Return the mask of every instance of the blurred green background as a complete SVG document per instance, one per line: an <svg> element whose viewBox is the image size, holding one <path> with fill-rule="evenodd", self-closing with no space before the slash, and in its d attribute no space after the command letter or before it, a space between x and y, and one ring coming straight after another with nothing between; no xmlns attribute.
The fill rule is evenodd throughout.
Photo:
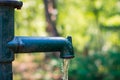
<svg viewBox="0 0 120 80"><path fill-rule="evenodd" d="M69 35L72 36L73 40L74 50L75 54L75 58L70 61L69 68L69 80L120 80L120 0L22 0L24 4L21 10L16 10L15 13L15 35L20 36L60 36L65 37ZM14 80L62 80L62 74L61 67L62 61L59 57L57 52L55 53L38 53L24 54L16 55L16 58L13 64Z"/></svg>

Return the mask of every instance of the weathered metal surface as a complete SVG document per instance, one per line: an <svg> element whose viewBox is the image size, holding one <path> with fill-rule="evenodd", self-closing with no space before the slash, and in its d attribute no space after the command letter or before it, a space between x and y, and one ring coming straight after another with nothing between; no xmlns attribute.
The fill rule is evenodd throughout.
<svg viewBox="0 0 120 80"><path fill-rule="evenodd" d="M16 8L20 9L22 5L21 2L13 0L0 0L0 80L11 80L13 79L12 74L12 62L14 59L14 55L13 51L12 51L7 47L7 43L13 39L14 37L14 8Z"/></svg>
<svg viewBox="0 0 120 80"><path fill-rule="evenodd" d="M12 63L11 62L9 63L0 63L0 80L13 80L12 74L13 76L12 69Z"/></svg>
<svg viewBox="0 0 120 80"><path fill-rule="evenodd" d="M15 37L13 40L8 43L8 46L13 52L18 53L23 53L38 52L52 52L59 51L61 52L60 57L63 58L70 58L74 57L73 53L73 49L72 44L68 39L60 37L24 37L20 36L22 37L18 36L20 37Z"/></svg>
<svg viewBox="0 0 120 80"><path fill-rule="evenodd" d="M7 43L13 39L14 37L14 16L13 18L14 14L14 8L4 7L0 7L0 62L9 62L13 60L13 52L10 51L8 47L7 49Z"/></svg>
<svg viewBox="0 0 120 80"><path fill-rule="evenodd" d="M0 0L0 6L6 6L15 8L20 9L21 8L23 4L22 1L14 0Z"/></svg>
<svg viewBox="0 0 120 80"><path fill-rule="evenodd" d="M14 59L14 55L12 51L9 51L11 50L7 47L7 43L13 39L14 35L14 30L13 32L14 28L14 16L13 18L14 12L14 8L10 8L6 6L0 6L0 80L12 80L12 62Z"/></svg>

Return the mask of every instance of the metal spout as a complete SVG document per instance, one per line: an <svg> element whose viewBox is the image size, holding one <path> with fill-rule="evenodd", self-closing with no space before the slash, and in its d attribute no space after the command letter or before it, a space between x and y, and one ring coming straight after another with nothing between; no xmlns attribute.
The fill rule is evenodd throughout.
<svg viewBox="0 0 120 80"><path fill-rule="evenodd" d="M7 45L9 49L10 49L15 53L24 53L39 52L54 52L59 51L60 53L60 57L63 58L68 58L66 59L70 58L73 58L74 56L73 48L72 44L71 37L69 37L66 39L67 38L57 37L25 37L19 36L21 37L15 37L12 41L8 42L8 45Z"/></svg>
<svg viewBox="0 0 120 80"><path fill-rule="evenodd" d="M74 57L74 54L72 42L72 37L70 36L68 36L65 44L63 47L63 49L61 51L60 57L63 58L69 59Z"/></svg>

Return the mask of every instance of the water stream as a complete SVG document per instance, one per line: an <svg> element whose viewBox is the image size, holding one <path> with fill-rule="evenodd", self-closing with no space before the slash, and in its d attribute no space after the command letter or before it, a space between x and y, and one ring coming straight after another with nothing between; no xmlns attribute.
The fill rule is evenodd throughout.
<svg viewBox="0 0 120 80"><path fill-rule="evenodd" d="M63 59L63 64L62 68L63 76L63 80L68 80L68 73L69 63L69 59Z"/></svg>

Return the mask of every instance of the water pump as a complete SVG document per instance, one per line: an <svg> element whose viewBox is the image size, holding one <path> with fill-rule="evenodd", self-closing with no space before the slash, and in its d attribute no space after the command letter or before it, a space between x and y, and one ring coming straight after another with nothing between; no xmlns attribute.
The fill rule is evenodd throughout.
<svg viewBox="0 0 120 80"><path fill-rule="evenodd" d="M20 9L22 9L21 8L23 4L21 1L13 0L0 0L0 80L11 80L13 79L12 74L12 62L14 59L14 54L17 53L23 53L40 52L52 52L59 51L60 53L60 57L63 58L68 58L66 59L73 58L74 56L74 55L72 43L72 39L69 35L67 38L57 37L30 37L18 36L14 36L14 12L15 8Z"/></svg>

